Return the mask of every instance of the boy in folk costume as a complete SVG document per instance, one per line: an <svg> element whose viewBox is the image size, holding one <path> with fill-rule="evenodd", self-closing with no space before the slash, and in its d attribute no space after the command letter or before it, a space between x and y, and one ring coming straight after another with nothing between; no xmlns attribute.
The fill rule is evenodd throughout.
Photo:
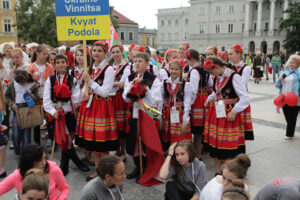
<svg viewBox="0 0 300 200"><path fill-rule="evenodd" d="M81 171L87 172L89 169L78 157L72 143L72 138L74 134L76 126L75 105L79 105L80 93L79 85L75 85L76 81L74 77L70 75L67 71L67 59L64 55L60 54L55 57L55 65L56 71L55 75L49 77L45 84L43 99L43 104L45 111L49 113L52 117L49 124L54 132L54 137L57 142L63 142L57 140L57 137L64 138L64 143L58 143L61 148L62 148L61 161L60 167L64 175L68 174L69 164L69 158L73 161ZM64 133L64 131L58 130L58 121L65 121L65 126L68 130ZM57 134L61 134L60 136Z"/></svg>
<svg viewBox="0 0 300 200"><path fill-rule="evenodd" d="M233 70L228 68L228 64L218 57L209 57L204 65L210 74L214 75L215 77L213 85L213 93L206 99L205 106L209 105L209 109L205 123L203 144L204 142L204 151L209 153L211 157L215 160L216 171L216 175L221 174L221 162L234 157L241 153L245 153L245 141L243 123L241 113L244 109L248 107L250 100L248 93L244 84L241 84L243 78Z"/></svg>
<svg viewBox="0 0 300 200"><path fill-rule="evenodd" d="M204 104L211 90L213 84L212 79L209 73L205 70L203 68L200 62L199 54L196 50L190 49L185 52L185 55L189 66L193 67L187 78L187 80L191 86L192 91L191 100L191 105L185 105L187 110L191 110L190 118L191 127L191 131L194 136L194 143L197 153L197 157L201 160L202 148L202 137L204 128L204 124L208 110L208 108L204 106Z"/></svg>
<svg viewBox="0 0 300 200"><path fill-rule="evenodd" d="M142 151L139 147L139 141L138 137L141 136L142 131L148 131L140 127L142 123L140 123L143 119L143 113L145 112L140 110L142 103L149 105L149 107L157 107L158 103L162 101L161 90L161 83L157 77L153 74L147 71L146 69L149 64L149 60L148 56L144 53L137 53L134 58L134 64L137 72L132 73L126 80L123 95L125 101L132 104L131 112L130 129L127 139L126 147L127 153L133 157L136 167L132 173L128 174L127 179L135 178L139 179L140 169L140 161L139 157L140 155L139 150ZM158 147L162 157L162 150L156 126L154 125L152 132L151 139L157 143L151 145ZM143 167L146 168L145 174L143 176L146 174L147 168L149 166L150 168L154 166L149 163L146 167L146 156L143 152ZM146 143L150 141L143 140L144 145L145 143L146 153L149 148ZM158 166L157 171L153 170L154 173L157 173L154 176L158 173L160 166ZM163 162L163 156L161 161L159 158L158 159L161 165ZM149 156L147 152L147 162L149 162ZM154 123L152 118L149 120Z"/></svg>

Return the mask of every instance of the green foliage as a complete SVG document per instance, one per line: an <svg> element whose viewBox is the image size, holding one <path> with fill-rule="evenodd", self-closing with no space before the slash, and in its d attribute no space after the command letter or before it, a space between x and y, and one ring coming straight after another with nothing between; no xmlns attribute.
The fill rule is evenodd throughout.
<svg viewBox="0 0 300 200"><path fill-rule="evenodd" d="M285 30L287 31L287 35L283 45L287 50L288 54L293 53L300 50L300 2L296 2L291 4L290 4L288 9L284 12L287 13L289 13L290 17L289 18L284 20L282 19L281 18L280 23L279 25L280 31Z"/></svg>
<svg viewBox="0 0 300 200"><path fill-rule="evenodd" d="M58 45L56 30L56 19L55 8L54 3L55 5L55 0L19 0L19 3L17 3L15 9L17 17L17 21L14 25L18 31L18 38L22 39L27 42L32 42L43 43L48 44L54 47Z"/></svg>

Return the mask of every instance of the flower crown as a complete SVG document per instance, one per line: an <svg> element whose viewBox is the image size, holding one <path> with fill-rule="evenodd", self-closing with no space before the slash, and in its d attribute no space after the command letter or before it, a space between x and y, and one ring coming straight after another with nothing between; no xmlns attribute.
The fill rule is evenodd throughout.
<svg viewBox="0 0 300 200"><path fill-rule="evenodd" d="M101 41L97 41L92 44L94 45L102 45L104 48L107 53L109 49L109 47L108 43Z"/></svg>
<svg viewBox="0 0 300 200"><path fill-rule="evenodd" d="M188 58L186 59L191 58L190 52L187 50L184 52L185 59L186 58Z"/></svg>
<svg viewBox="0 0 300 200"><path fill-rule="evenodd" d="M141 52L145 52L145 48L142 46L138 47L134 47L133 50L140 51Z"/></svg>
<svg viewBox="0 0 300 200"><path fill-rule="evenodd" d="M242 52L242 48L241 45L237 44L236 43L233 47L233 50L234 48L236 52L241 53Z"/></svg>
<svg viewBox="0 0 300 200"><path fill-rule="evenodd" d="M215 67L216 67L216 63L215 65L211 60L206 60L208 61L205 61L204 65L206 69L211 69Z"/></svg>
<svg viewBox="0 0 300 200"><path fill-rule="evenodd" d="M218 52L218 48L216 46L212 46L213 50L214 48L216 52Z"/></svg>
<svg viewBox="0 0 300 200"><path fill-rule="evenodd" d="M130 47L130 49L133 49L135 46L135 44L131 44Z"/></svg>
<svg viewBox="0 0 300 200"><path fill-rule="evenodd" d="M184 60L174 59L173 59L169 62L171 63L175 62L181 64L179 65L184 66Z"/></svg>
<svg viewBox="0 0 300 200"><path fill-rule="evenodd" d="M188 50L190 48L190 44L188 42L184 42L184 44L186 44Z"/></svg>
<svg viewBox="0 0 300 200"><path fill-rule="evenodd" d="M112 46L119 46L122 50L123 52L124 48L123 45L119 44L115 44ZM110 51L112 49L111 47Z"/></svg>

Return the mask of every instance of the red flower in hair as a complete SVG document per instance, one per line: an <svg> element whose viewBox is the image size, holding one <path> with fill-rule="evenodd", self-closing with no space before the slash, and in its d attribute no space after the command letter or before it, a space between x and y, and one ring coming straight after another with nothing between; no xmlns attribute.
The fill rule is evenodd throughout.
<svg viewBox="0 0 300 200"><path fill-rule="evenodd" d="M218 52L218 48L215 46L212 47L214 48L216 52Z"/></svg>
<svg viewBox="0 0 300 200"><path fill-rule="evenodd" d="M107 53L109 49L109 47L108 42L107 44L106 42L104 46L106 51Z"/></svg>
<svg viewBox="0 0 300 200"><path fill-rule="evenodd" d="M96 43L95 41L93 45L97 45L98 44L103 46L106 52L108 52L109 48L109 47L108 43L104 43L103 41L96 41Z"/></svg>
<svg viewBox="0 0 300 200"><path fill-rule="evenodd" d="M133 49L135 46L135 44L131 44L130 47L130 49Z"/></svg>
<svg viewBox="0 0 300 200"><path fill-rule="evenodd" d="M145 48L142 46L140 48L139 46L139 50L142 52L145 52Z"/></svg>
<svg viewBox="0 0 300 200"><path fill-rule="evenodd" d="M185 58L190 58L191 56L189 51L187 49L184 53Z"/></svg>
<svg viewBox="0 0 300 200"><path fill-rule="evenodd" d="M58 84L60 85L55 85L53 88L56 96L62 98L70 98L72 94L72 92L71 92L69 87L65 84Z"/></svg>
<svg viewBox="0 0 300 200"><path fill-rule="evenodd" d="M227 58L227 54L225 52L222 54L222 58L225 62Z"/></svg>
<svg viewBox="0 0 300 200"><path fill-rule="evenodd" d="M90 51L88 47L86 49L87 54L90 55Z"/></svg>
<svg viewBox="0 0 300 200"><path fill-rule="evenodd" d="M183 68L185 65L185 64L184 60L180 60L180 62Z"/></svg>
<svg viewBox="0 0 300 200"><path fill-rule="evenodd" d="M188 50L190 48L190 44L188 42L186 43Z"/></svg>
<svg viewBox="0 0 300 200"><path fill-rule="evenodd" d="M241 45L237 44L236 44L232 47L236 50L234 51L241 53L242 52L242 48Z"/></svg>
<svg viewBox="0 0 300 200"><path fill-rule="evenodd" d="M222 57L223 53L222 52L218 52L217 55L217 56Z"/></svg>
<svg viewBox="0 0 300 200"><path fill-rule="evenodd" d="M208 61L205 61L204 65L206 69L211 69L215 67L216 65L210 60L206 60Z"/></svg>

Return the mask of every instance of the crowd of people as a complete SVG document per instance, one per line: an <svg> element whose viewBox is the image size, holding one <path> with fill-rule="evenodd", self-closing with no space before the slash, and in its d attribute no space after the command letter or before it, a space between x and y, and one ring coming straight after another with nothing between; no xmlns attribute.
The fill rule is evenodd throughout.
<svg viewBox="0 0 300 200"><path fill-rule="evenodd" d="M269 63L272 65L274 83L277 75L276 86L280 89L280 93L294 92L299 98L300 84L300 55L291 55L284 70L279 76L281 62L277 52L271 59L258 52L253 60L248 53L246 59L241 45L237 44L228 49L228 53L218 51L217 46L211 46L206 49L206 55L201 55L186 42L180 43L178 49L168 49L162 58L159 52L151 52L149 48L137 45L131 45L126 56L122 45L116 44L109 47L108 43L101 41L95 41L91 48L86 49L87 55L84 59L84 48L80 45L73 54L68 46L65 53L50 51L48 46L41 44L27 51L26 45L16 46L4 45L3 52L0 56L0 125L0 178L6 177L0 184L0 196L14 188L18 191L15 199L67 199L70 191L65 178L69 171L69 160L72 160L79 170L87 173L92 165L97 170L86 178L87 183L81 192L80 199L123 199L122 186L124 178L135 179L138 184L150 186L166 182L165 198L174 200L189 199L195 200L250 199L246 178L247 171L251 164L250 158L246 154L246 140L254 140L254 135L251 117L250 99L247 88L252 72L255 83L259 83L264 73L269 74ZM52 147L53 151L57 145L61 150L60 167L54 162L46 159L46 154L41 145L40 125L23 129L20 128L19 109L31 107L24 95L30 96L36 105L40 105L43 109L47 130L47 145ZM10 127L12 134L12 141L14 152L20 159L18 168L7 177L5 166L5 153ZM286 136L293 139L300 103L295 106L284 105L283 109L288 126ZM205 165L201 158L204 153L208 153L215 163L215 177L207 183ZM299 199L300 180L286 178L290 181L283 181L294 194L294 199ZM259 199L277 199L275 194L270 195L264 190L279 194L281 190L267 186L254 198ZM125 163L129 154L133 159L136 168L125 176ZM85 151L85 158L79 158L75 146ZM31 144L31 132L33 128L35 144ZM88 68L83 67L86 59Z"/></svg>

